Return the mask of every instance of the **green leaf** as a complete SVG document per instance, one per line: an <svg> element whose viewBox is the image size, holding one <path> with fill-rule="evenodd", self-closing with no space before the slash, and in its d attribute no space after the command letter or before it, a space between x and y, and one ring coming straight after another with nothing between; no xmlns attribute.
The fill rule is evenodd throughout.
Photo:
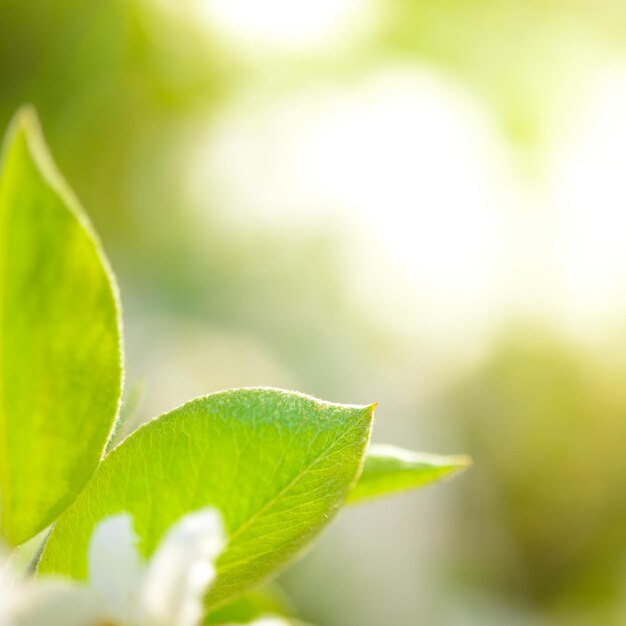
<svg viewBox="0 0 626 626"><path fill-rule="evenodd" d="M13 546L25 541L49 525L80 491L98 465L117 412L122 378L119 314L116 291L110 270L84 212L54 166L32 110L19 111L7 135L0 184L0 535Z"/></svg>
<svg viewBox="0 0 626 626"><path fill-rule="evenodd" d="M210 612L205 618L204 624L208 625L231 624L247 624L259 618L268 616L285 618L293 614L292 609L282 594L273 588L265 588L261 590L254 590Z"/></svg>
<svg viewBox="0 0 626 626"><path fill-rule="evenodd" d="M412 452L390 445L378 444L371 446L366 458L364 468L359 481L349 494L347 502L351 504L373 499L426 486L442 479L450 477L468 467L471 462L468 456L439 456Z"/></svg>
<svg viewBox="0 0 626 626"><path fill-rule="evenodd" d="M211 608L248 590L293 558L326 525L344 501L361 468L370 433L373 408L332 404L300 394L264 388L230 390L199 398L155 420L136 431L108 455L85 490L54 526L38 570L83 579L87 576L87 547L96 522L109 515L124 511L131 512L144 554L150 556L168 527L186 513L206 506L214 506L223 514L229 545L218 561L218 576L208 595L208 604Z"/></svg>
<svg viewBox="0 0 626 626"><path fill-rule="evenodd" d="M217 626L312 626L309 622L306 623L298 619L277 614L265 613L249 619L243 618L232 618L225 621L209 622L209 624L214 624Z"/></svg>

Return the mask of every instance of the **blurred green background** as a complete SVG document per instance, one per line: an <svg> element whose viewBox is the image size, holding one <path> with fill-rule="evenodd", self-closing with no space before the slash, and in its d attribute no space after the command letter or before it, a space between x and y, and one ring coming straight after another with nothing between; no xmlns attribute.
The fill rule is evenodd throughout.
<svg viewBox="0 0 626 626"><path fill-rule="evenodd" d="M318 0L312 4L281 0L0 0L0 123L4 127L20 103L36 105L54 155L95 223L121 283L127 340L126 430L194 396L231 386L268 385L295 388L336 402L379 402L375 438L430 452L470 452L476 466L453 483L344 513L305 559L280 579L304 618L321 626L503 625L616 626L626 623L626 71L626 4L617 0Z"/></svg>

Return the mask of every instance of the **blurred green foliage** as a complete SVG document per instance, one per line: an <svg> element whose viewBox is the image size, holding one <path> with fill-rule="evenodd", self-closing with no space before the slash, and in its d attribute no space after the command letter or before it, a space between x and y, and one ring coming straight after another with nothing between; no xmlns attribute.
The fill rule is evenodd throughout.
<svg viewBox="0 0 626 626"><path fill-rule="evenodd" d="M622 451L626 436L626 368L609 361L605 355L589 355L550 332L519 327L504 338L495 353L460 386L454 404L472 453L481 458L471 487L463 496L463 518L472 520L470 527L458 530L463 543L457 547L466 557L470 571L479 571L488 585L514 597L519 597L567 623L577 615L585 615L589 623L618 624L623 616L626 503L622 493L626 478L626 457Z"/></svg>

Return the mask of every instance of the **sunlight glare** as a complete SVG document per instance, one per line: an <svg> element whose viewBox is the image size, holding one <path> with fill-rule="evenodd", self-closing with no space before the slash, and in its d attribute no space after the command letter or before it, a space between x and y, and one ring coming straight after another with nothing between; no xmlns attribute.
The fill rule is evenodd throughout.
<svg viewBox="0 0 626 626"><path fill-rule="evenodd" d="M557 154L553 186L553 200L557 211L554 229L555 252L563 290L562 315L583 332L602 330L607 323L618 323L626 311L626 198L625 172L626 160L626 70L622 69L601 76L592 87L577 129Z"/></svg>
<svg viewBox="0 0 626 626"><path fill-rule="evenodd" d="M371 7L369 0L317 0L313 2L301 3L288 0L206 0L182 0L175 4L187 11L192 18L216 35L245 48L260 48L283 51L311 48L334 42L358 28L368 14Z"/></svg>
<svg viewBox="0 0 626 626"><path fill-rule="evenodd" d="M501 299L500 284L508 202L502 192L507 159L479 106L445 79L429 71L393 67L364 78L349 87L326 85L286 98L270 97L263 105L257 93L241 106L235 106L209 133L195 151L191 167L193 174L190 187L199 207L208 194L222 207L218 217L234 229L249 228L292 233L324 229L343 234L341 246L348 274L346 284L370 315L383 316L383 321L448 339L453 328L465 337L474 323L486 328Z"/></svg>

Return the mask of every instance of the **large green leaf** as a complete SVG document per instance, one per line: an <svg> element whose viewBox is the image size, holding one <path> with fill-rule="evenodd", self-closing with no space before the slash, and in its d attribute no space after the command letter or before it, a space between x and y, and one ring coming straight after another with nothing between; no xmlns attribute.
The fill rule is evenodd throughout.
<svg viewBox="0 0 626 626"><path fill-rule="evenodd" d="M348 503L352 504L422 487L451 476L466 468L471 463L467 456L439 456L412 452L391 445L379 444L370 447L360 479L348 496Z"/></svg>
<svg viewBox="0 0 626 626"><path fill-rule="evenodd" d="M85 490L54 527L38 570L83 579L87 574L87 546L95 524L106 516L125 510L133 515L144 554L151 554L165 530L185 513L206 506L214 506L222 513L230 542L218 562L218 577L209 594L208 603L212 607L251 588L296 555L321 529L340 507L359 473L369 439L373 408L330 404L302 394L260 388L232 390L197 399L140 428L108 455Z"/></svg>
<svg viewBox="0 0 626 626"><path fill-rule="evenodd" d="M54 167L33 113L26 109L18 113L7 136L0 182L0 535L11 544L20 544L50 524L81 490L99 462L117 412L122 376L119 319L116 290L105 258L81 207Z"/></svg>

